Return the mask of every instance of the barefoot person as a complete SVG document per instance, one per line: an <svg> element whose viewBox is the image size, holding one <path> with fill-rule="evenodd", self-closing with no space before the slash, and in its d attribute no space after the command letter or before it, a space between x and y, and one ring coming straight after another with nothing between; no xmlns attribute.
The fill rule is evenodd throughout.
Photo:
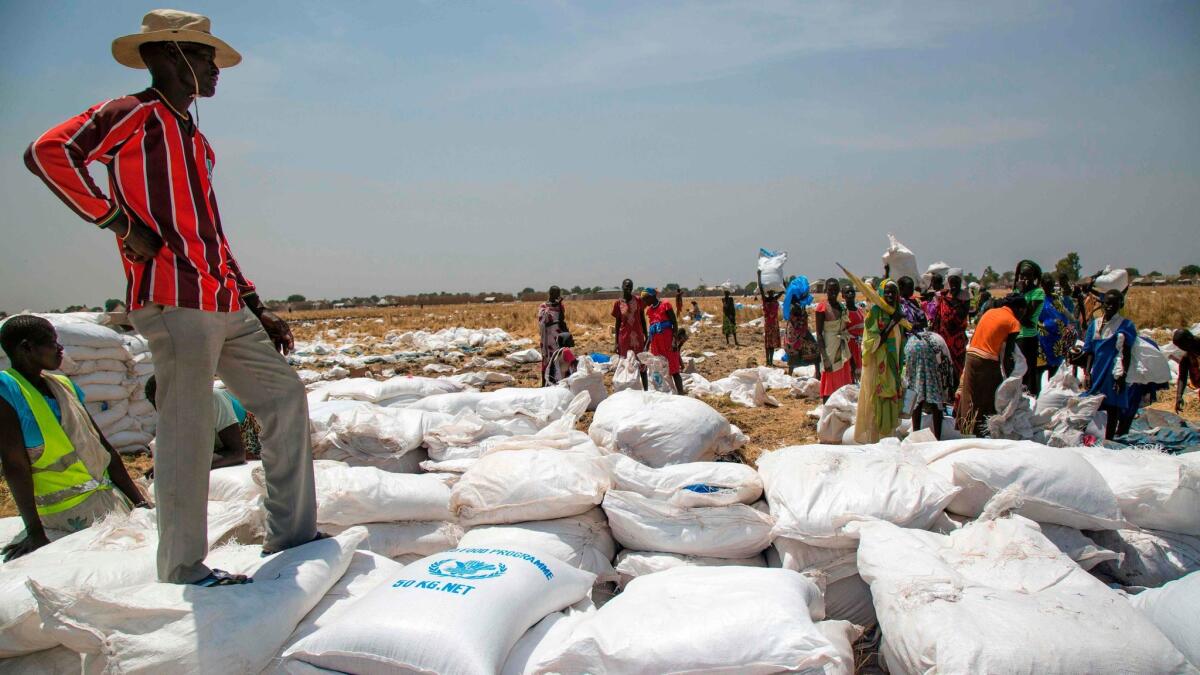
<svg viewBox="0 0 1200 675"><path fill-rule="evenodd" d="M646 342L647 327L644 312L645 306L641 298L633 294L634 285L631 279L625 279L622 283L622 297L614 302L611 314L614 318L615 353L617 358L624 358L631 352L635 355L642 350ZM644 367L640 367L639 371L643 389L647 389L647 377Z"/></svg>
<svg viewBox="0 0 1200 675"><path fill-rule="evenodd" d="M774 353L780 346L780 334L779 321L780 307L779 298L781 294L776 291L766 291L762 285L762 275L760 270L758 276L758 287L762 310L764 337L764 344L766 364L769 368L774 366Z"/></svg>
<svg viewBox="0 0 1200 675"><path fill-rule="evenodd" d="M127 513L132 506L148 506L145 499L131 480L120 457L104 437L84 407L84 394L67 376L45 373L60 368L64 353L53 326L46 319L32 315L13 316L0 327L0 344L13 367L0 373L0 464L25 528L24 536L6 544L2 550L4 562L22 556L50 543L47 531L72 532L89 527L93 522L111 513Z"/></svg>
<svg viewBox="0 0 1200 675"><path fill-rule="evenodd" d="M114 234L123 259L130 321L149 342L158 382L156 477L159 534L158 573L160 581L212 585L246 581L207 567L207 485L214 442L212 388L215 373L263 423L262 455L267 487L265 553L272 553L317 539L315 490L305 388L283 356L295 342L286 323L266 309L233 255L218 209L212 182L215 155L187 106L198 98L215 95L219 69L237 65L241 55L211 34L209 18L176 10L154 10L144 16L141 32L114 40L111 51L119 64L149 71L153 82L148 90L103 102L43 133L25 153L26 166L82 218ZM87 169L94 160L107 167L112 194L106 194L94 184Z"/></svg>

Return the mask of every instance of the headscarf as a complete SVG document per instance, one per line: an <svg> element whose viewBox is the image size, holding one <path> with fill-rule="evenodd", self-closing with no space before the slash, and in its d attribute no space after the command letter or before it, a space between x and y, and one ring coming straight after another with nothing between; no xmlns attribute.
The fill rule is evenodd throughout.
<svg viewBox="0 0 1200 675"><path fill-rule="evenodd" d="M657 298L657 289L650 287L648 287L642 290L641 296L644 298Z"/></svg>
<svg viewBox="0 0 1200 675"><path fill-rule="evenodd" d="M898 284L893 280L889 278L885 278L880 280L877 286L877 291L881 298L884 296L886 289L889 285L896 286L898 291Z"/></svg>
<svg viewBox="0 0 1200 675"><path fill-rule="evenodd" d="M790 321L791 308L793 301L803 307L807 307L813 302L813 298L809 291L810 285L806 276L798 275L791 280L787 289L783 305L783 313L785 321Z"/></svg>

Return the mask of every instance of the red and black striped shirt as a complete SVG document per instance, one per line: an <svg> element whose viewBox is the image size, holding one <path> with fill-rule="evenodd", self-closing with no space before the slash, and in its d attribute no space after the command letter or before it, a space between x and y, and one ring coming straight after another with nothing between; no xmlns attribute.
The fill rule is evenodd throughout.
<svg viewBox="0 0 1200 675"><path fill-rule="evenodd" d="M236 311L242 306L241 297L255 290L235 261L222 228L211 179L215 156L210 144L190 120L177 116L154 90L149 90L104 102L48 130L32 143L25 155L26 166L83 219L99 224L111 219L119 208L132 220L139 221L160 235L165 244L154 259L140 265L122 258L127 281L127 305L131 311L151 303L220 312ZM109 195L103 194L85 168L95 160L108 167Z"/></svg>

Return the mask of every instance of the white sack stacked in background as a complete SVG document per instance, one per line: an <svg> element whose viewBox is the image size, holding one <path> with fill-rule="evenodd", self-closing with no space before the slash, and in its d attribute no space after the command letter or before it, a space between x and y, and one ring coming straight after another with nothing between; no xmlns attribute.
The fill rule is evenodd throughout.
<svg viewBox="0 0 1200 675"><path fill-rule="evenodd" d="M107 314L81 312L64 314L37 314L52 324L65 351L61 370L84 392L86 407L109 442L120 452L133 452L144 449L153 438L154 423L153 409L147 410L143 388L147 376L144 372L149 356L144 341L134 336L127 336L101 324ZM0 370L11 367L6 357L0 352ZM139 350L139 360L135 362L130 346Z"/></svg>
<svg viewBox="0 0 1200 675"><path fill-rule="evenodd" d="M1200 570L1200 537L1152 530L1116 530L1091 532L1087 535L1099 546L1112 551L1120 556L1119 560L1107 561L1097 566L1095 571L1126 586L1141 587L1157 587Z"/></svg>
<svg viewBox="0 0 1200 675"><path fill-rule="evenodd" d="M597 445L611 451L620 452L652 467L699 461L710 461L733 452L746 443L747 437L719 413L703 402L689 397L635 390L624 390L611 395L597 408L588 433Z"/></svg>
<svg viewBox="0 0 1200 675"><path fill-rule="evenodd" d="M592 508L582 514L560 518L506 524L477 526L466 532L457 545L465 549L493 548L530 549L542 551L578 568L596 575L598 582L616 581L617 575L611 563L617 548L604 513L600 508Z"/></svg>
<svg viewBox="0 0 1200 675"><path fill-rule="evenodd" d="M425 558L404 568L397 579L378 585L335 620L317 629L285 650L282 663L289 672L305 672L304 665L344 672L406 671L451 674L492 674L500 672L511 650L525 632L548 615L584 599L596 577L537 550L459 548Z"/></svg>
<svg viewBox="0 0 1200 675"><path fill-rule="evenodd" d="M540 673L673 673L692 672L765 673L819 669L838 658L839 652L813 623L821 618L821 600L818 588L799 574L787 570L740 567L682 567L633 579L621 594L574 624L568 636L524 672Z"/></svg>
<svg viewBox="0 0 1200 675"><path fill-rule="evenodd" d="M706 567L721 566L766 567L767 563L763 555L759 554L745 558L721 558L652 551L623 550L616 558L614 567L618 577L618 588L623 588L635 578L678 567Z"/></svg>
<svg viewBox="0 0 1200 675"><path fill-rule="evenodd" d="M343 461L352 466L372 466L388 471L400 473L418 473L420 462L428 458L424 452L416 452L422 444L426 433L432 428L449 422L452 418L447 414L387 407L356 401L329 401L315 404L310 412L310 429L313 433L313 456L317 458Z"/></svg>
<svg viewBox="0 0 1200 675"><path fill-rule="evenodd" d="M1067 558L1027 518L1013 517L971 523L946 536L876 521L857 524L860 535L858 566L862 577L870 583L880 626L886 636L881 651L891 673L949 672L960 673L989 672L1088 673L1092 672L1181 673L1190 670L1183 656L1159 630L1122 597Z"/></svg>

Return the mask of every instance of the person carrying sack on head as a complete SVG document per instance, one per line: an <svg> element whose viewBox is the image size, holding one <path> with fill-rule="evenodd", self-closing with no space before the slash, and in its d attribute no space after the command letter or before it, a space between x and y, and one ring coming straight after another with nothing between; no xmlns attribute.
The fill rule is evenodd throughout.
<svg viewBox="0 0 1200 675"><path fill-rule="evenodd" d="M144 16L140 33L114 39L111 53L121 65L151 71L152 85L143 91L103 102L45 132L26 150L25 165L78 215L115 236L125 271L130 322L149 342L158 383L156 398L158 417L155 477L160 539L157 562L160 581L211 586L247 581L207 567L206 519L207 485L214 442L212 388L215 373L263 424L262 454L267 486L265 555L318 539L313 466L304 386L283 357L294 345L287 323L266 309L233 255L216 203L212 182L215 154L187 106L216 92L219 70L239 64L240 54L212 34L208 17L177 10L153 10ZM102 192L89 177L88 165L97 160L107 168L111 194Z"/></svg>

